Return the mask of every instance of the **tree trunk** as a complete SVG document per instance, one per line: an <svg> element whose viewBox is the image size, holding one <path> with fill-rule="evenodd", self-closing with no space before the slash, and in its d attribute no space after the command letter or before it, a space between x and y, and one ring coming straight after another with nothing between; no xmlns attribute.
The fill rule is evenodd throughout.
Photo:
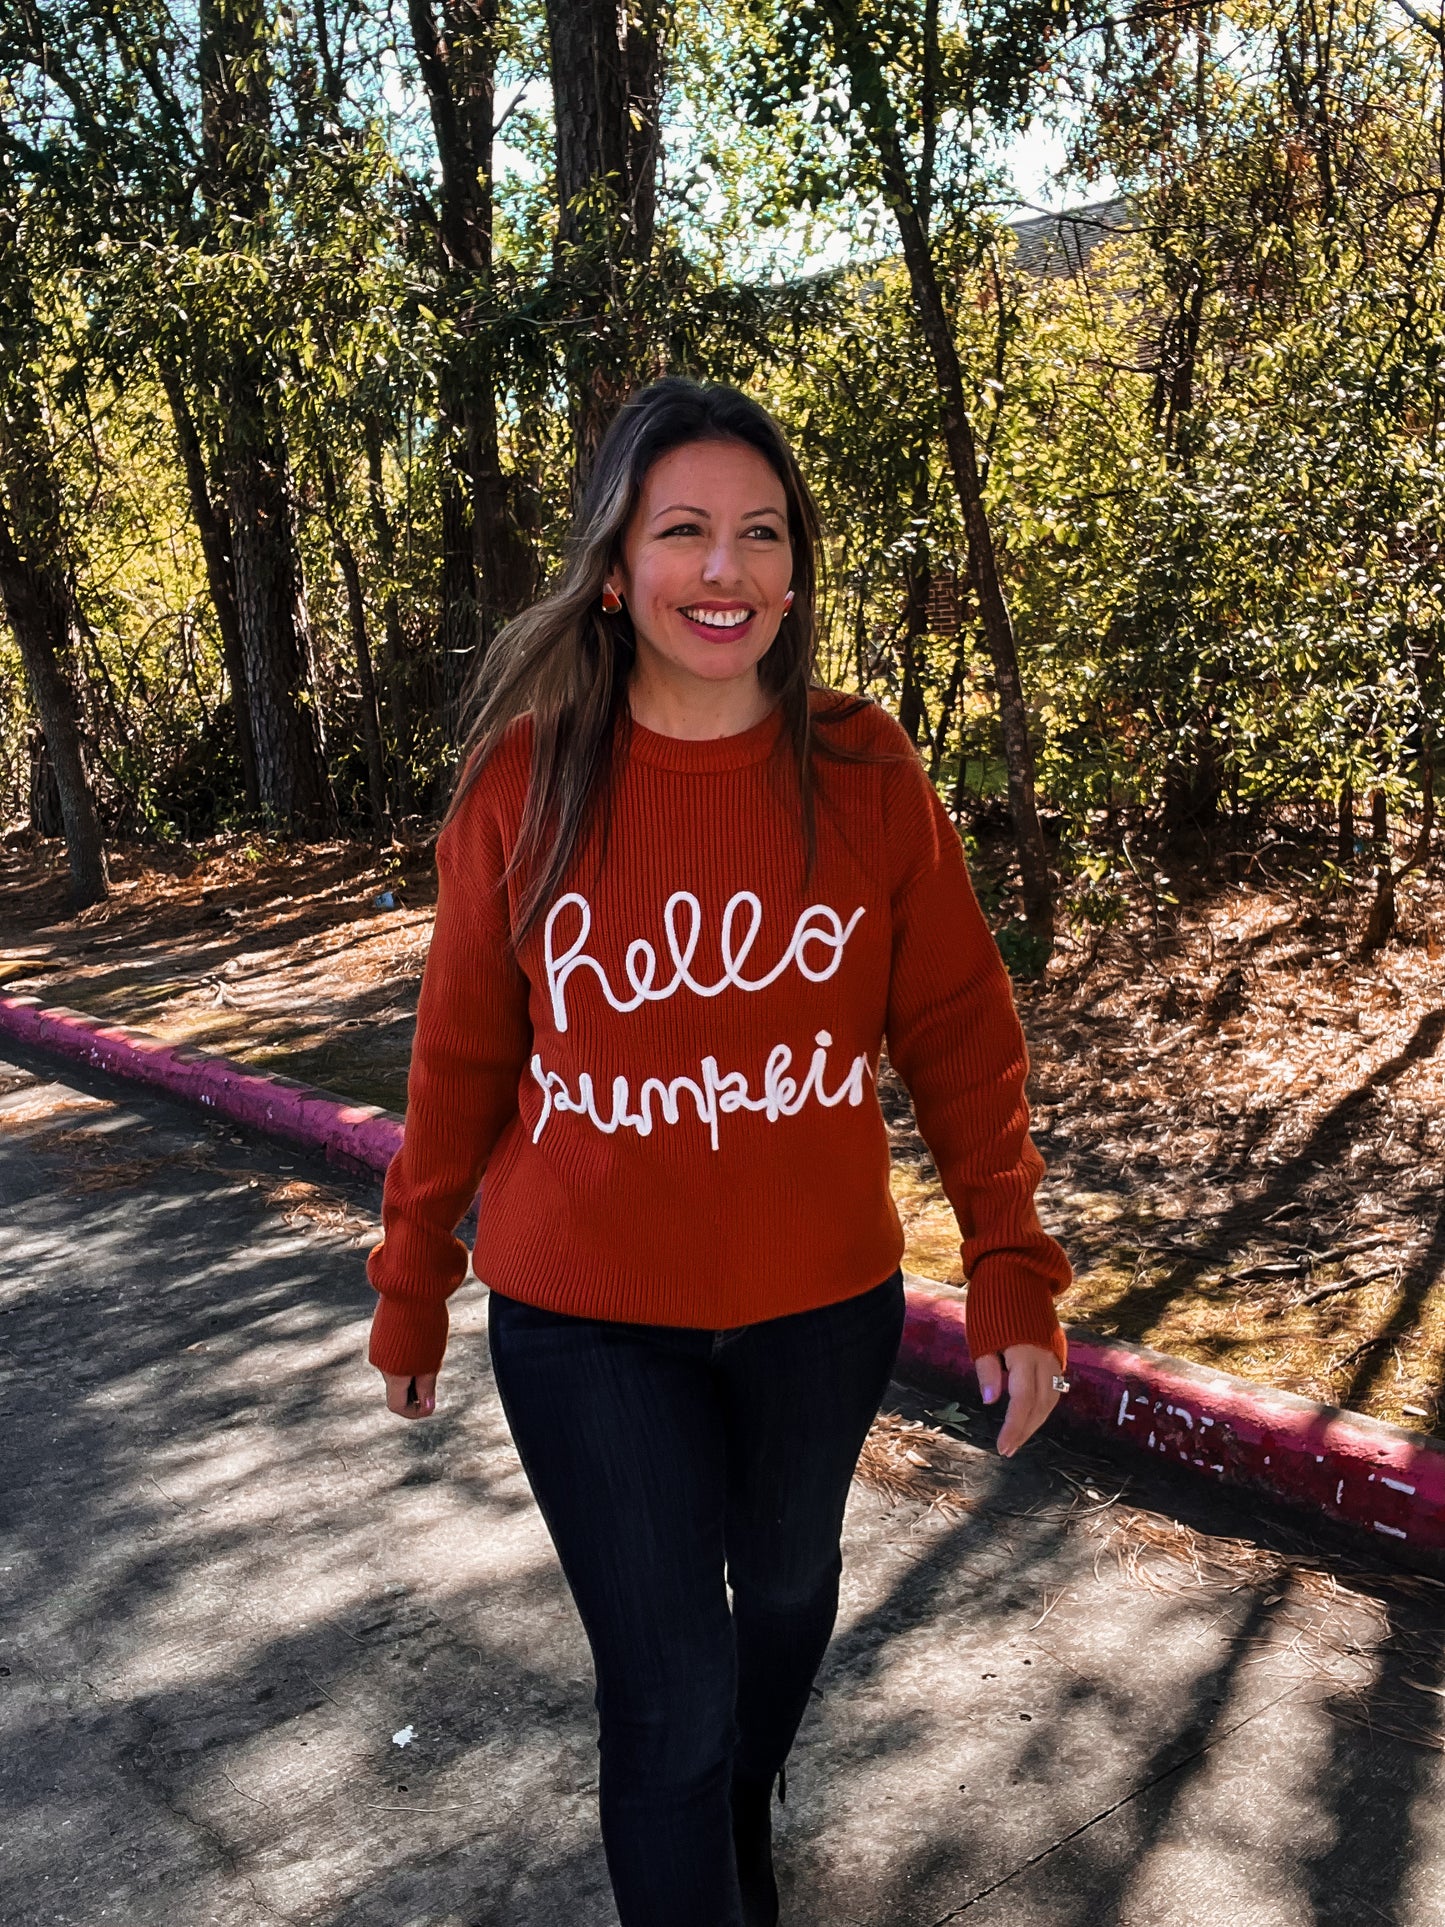
<svg viewBox="0 0 1445 1927"><path fill-rule="evenodd" d="M296 537L296 517L284 447L278 436L270 440L254 406L255 389L239 370L228 418L225 462L238 621L246 672L262 815L280 833L324 835L336 828L335 803L326 766L322 721L317 697L311 635Z"/></svg>
<svg viewBox="0 0 1445 1927"><path fill-rule="evenodd" d="M511 510L501 461L494 384L488 360L467 399L464 420L470 499L474 569L477 586L477 646L483 655L505 622L522 607L536 587L536 564L530 545L520 532Z"/></svg>
<svg viewBox="0 0 1445 1927"><path fill-rule="evenodd" d="M1175 311L1166 322L1160 344L1153 408L1156 433L1160 435L1167 459L1187 475L1193 472L1193 420L1195 381L1206 292L1205 276L1195 263L1165 262L1165 280L1175 294Z"/></svg>
<svg viewBox="0 0 1445 1927"><path fill-rule="evenodd" d="M930 778L936 781L940 773L952 722L960 700L966 667L966 643L964 637L960 635L950 676L930 748L929 770Z"/></svg>
<svg viewBox="0 0 1445 1927"><path fill-rule="evenodd" d="M385 762L377 692L367 625L364 594L358 561L345 531L335 471L325 447L316 450L329 536L346 593L349 625L357 670L362 733L367 762L369 807L374 830L390 838L391 826L385 772Z"/></svg>
<svg viewBox="0 0 1445 1927"><path fill-rule="evenodd" d="M249 705L261 816L282 833L325 833L335 827L335 806L328 777L284 432L271 396L275 373L254 329L229 347L219 398L225 423L222 452L236 616ZM201 0L199 13L202 144L200 179L219 249L242 249L255 244L268 216L271 133L270 19L266 0Z"/></svg>
<svg viewBox="0 0 1445 1927"><path fill-rule="evenodd" d="M53 764L48 753L43 728L36 724L29 733L29 800L30 826L33 834L48 838L64 837L65 825Z"/></svg>
<svg viewBox="0 0 1445 1927"><path fill-rule="evenodd" d="M661 146L661 100L663 77L663 10L656 0L644 0L626 24L625 56L628 98L625 132L630 258L641 264L651 259L655 237L656 188Z"/></svg>
<svg viewBox="0 0 1445 1927"><path fill-rule="evenodd" d="M15 195L0 176L0 442L0 597L18 646L56 783L69 860L71 901L78 908L106 897L109 886L106 853L83 750L80 704L69 672L77 638L76 614L66 562L61 488L39 397L31 374L31 350L37 334L34 297L23 253Z"/></svg>
<svg viewBox="0 0 1445 1927"><path fill-rule="evenodd" d="M480 643L480 631L474 547L468 501L459 476L443 450L441 482L441 531L442 543L439 677L436 693L436 723L443 740L452 740L457 733L459 695L466 665L473 660Z"/></svg>
<svg viewBox="0 0 1445 1927"><path fill-rule="evenodd" d="M1388 821L1387 800L1383 789L1376 789L1372 797L1372 828L1373 854L1376 872L1376 889L1362 943L1362 951L1367 954L1381 948L1393 933L1396 919L1395 875Z"/></svg>
<svg viewBox="0 0 1445 1927"><path fill-rule="evenodd" d="M410 802L410 756L414 740L406 692L406 651L397 598L395 537L386 501L381 438L376 422L368 420L365 433L368 470L368 501L374 541L385 584L382 606L385 647L383 673L396 760L395 791L397 815L405 816Z"/></svg>
<svg viewBox="0 0 1445 1927"><path fill-rule="evenodd" d="M853 627L854 669L856 690L861 694L866 693L869 680L869 667L867 649L867 592L865 583L859 583L854 606Z"/></svg>
<svg viewBox="0 0 1445 1927"><path fill-rule="evenodd" d="M551 0L546 9L554 103L559 240L564 247L601 245L608 264L646 261L653 246L661 58L659 9L653 5L630 9L614 0Z"/></svg>
<svg viewBox="0 0 1445 1927"><path fill-rule="evenodd" d="M1433 717L1438 699L1438 673L1439 653L1438 640L1433 637L1416 659L1421 705L1418 739L1418 764L1420 776L1422 810L1421 823L1414 850L1399 875L1429 864L1435 823L1434 767L1436 750Z"/></svg>
<svg viewBox="0 0 1445 1927"><path fill-rule="evenodd" d="M1407 865L1410 869L1429 866L1435 821L1434 769L1428 733L1426 737L1426 750L1422 766L1421 784L1422 790L1422 809L1421 824L1415 847Z"/></svg>
<svg viewBox="0 0 1445 1927"><path fill-rule="evenodd" d="M501 461L492 352L483 316L492 296L493 166L496 67L500 10L498 0L442 0L439 18L431 0L408 0L413 41L430 108L441 174L439 233L441 297L457 332L456 348L440 379L448 451L443 454L467 476L466 497L443 508L449 531L443 569L442 649L486 650L501 625L520 609L537 584L536 558L512 511ZM451 687L458 681L448 666L442 680ZM465 566L460 561L463 545L470 554Z"/></svg>
<svg viewBox="0 0 1445 1927"><path fill-rule="evenodd" d="M343 535L338 535L334 548L346 591L349 621L357 668L362 729L368 769L368 798L373 826L378 833L390 839L391 825L376 686L367 630L362 585L355 553Z"/></svg>
<svg viewBox="0 0 1445 1927"><path fill-rule="evenodd" d="M966 404L962 370L928 237L914 199L895 114L880 62L849 0L823 0L834 31L841 62L850 75L854 99L880 160L884 198L897 222L919 322L939 386L945 444L963 516L982 629L993 666L1005 763L1026 920L1039 938L1053 942L1053 892L1048 857L1037 809L1035 767L1014 633L983 498L976 440Z"/></svg>
<svg viewBox="0 0 1445 1927"><path fill-rule="evenodd" d="M554 114L558 234L554 273L576 314L568 371L573 400L577 483L580 488L608 425L630 387L635 369L630 284L653 251L662 67L661 7L653 0L631 9L615 0L549 0L546 6Z"/></svg>
<svg viewBox="0 0 1445 1927"><path fill-rule="evenodd" d="M961 824L967 795L966 780L968 760L964 751L963 734L960 730L959 763L952 794L952 813L956 822Z"/></svg>
<svg viewBox="0 0 1445 1927"><path fill-rule="evenodd" d="M77 698L66 664L74 643L68 587L60 564L53 558L43 561L22 553L8 514L0 512L0 594L20 651L56 783L69 860L71 903L78 909L108 896L109 880L105 848L84 757Z"/></svg>
<svg viewBox="0 0 1445 1927"><path fill-rule="evenodd" d="M917 745L926 718L924 705L920 657L926 641L928 606L931 576L927 546L920 542L910 556L907 571L903 626L904 632L900 687L899 721L910 741ZM921 504L916 494L914 504L915 516L926 510L926 491Z"/></svg>
<svg viewBox="0 0 1445 1927"><path fill-rule="evenodd" d="M1355 856L1355 843L1354 796L1352 783L1347 779L1341 788L1338 809L1337 846L1337 862L1344 869L1352 867Z"/></svg>
<svg viewBox="0 0 1445 1927"><path fill-rule="evenodd" d="M169 404L186 479L192 514L201 542L231 696L247 811L259 813L260 796L245 663L236 605L229 532L223 511L214 502L200 438L179 374L170 366L161 366L161 378Z"/></svg>

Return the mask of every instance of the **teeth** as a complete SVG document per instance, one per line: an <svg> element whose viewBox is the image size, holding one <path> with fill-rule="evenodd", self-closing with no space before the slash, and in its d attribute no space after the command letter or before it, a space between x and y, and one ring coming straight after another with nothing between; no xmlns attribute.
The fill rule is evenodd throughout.
<svg viewBox="0 0 1445 1927"><path fill-rule="evenodd" d="M748 620L754 612L750 609L743 609L732 611L719 611L688 608L681 611L690 619L708 626L723 628L731 628L739 626Z"/></svg>

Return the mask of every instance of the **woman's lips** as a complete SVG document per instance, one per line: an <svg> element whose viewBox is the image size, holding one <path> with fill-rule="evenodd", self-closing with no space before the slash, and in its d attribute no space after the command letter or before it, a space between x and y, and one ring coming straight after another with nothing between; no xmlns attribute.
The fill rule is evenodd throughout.
<svg viewBox="0 0 1445 1927"><path fill-rule="evenodd" d="M689 615L685 609L679 609L677 613L691 633L710 643L725 643L737 640L748 635L756 622L757 610L749 609L743 619L726 624L704 622Z"/></svg>

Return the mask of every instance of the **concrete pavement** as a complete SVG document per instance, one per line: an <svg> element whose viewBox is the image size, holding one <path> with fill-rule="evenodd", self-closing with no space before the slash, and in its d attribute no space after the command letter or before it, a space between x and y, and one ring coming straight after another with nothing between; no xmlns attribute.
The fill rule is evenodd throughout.
<svg viewBox="0 0 1445 1927"><path fill-rule="evenodd" d="M460 1293L439 1420L414 1428L388 1419L362 1354L371 1298L362 1267L376 1189L136 1091L10 1051L0 1066L0 1341L4 1524L0 1573L0 1925L119 1922L131 1927L602 1927L614 1921L595 1824L595 1753L586 1648L503 1424L487 1371L481 1289ZM789 1927L1335 1927L1445 1927L1445 1593L1280 1561L1277 1529L1150 1474L1123 1476L1045 1441L1007 1465L987 1451L987 1422L964 1417L964 1435L937 1449L953 1503L931 1507L854 1487L840 1627L791 1766L778 1857ZM1199 1566L1149 1555L1187 1504ZM900 1390L905 1414L938 1404Z"/></svg>

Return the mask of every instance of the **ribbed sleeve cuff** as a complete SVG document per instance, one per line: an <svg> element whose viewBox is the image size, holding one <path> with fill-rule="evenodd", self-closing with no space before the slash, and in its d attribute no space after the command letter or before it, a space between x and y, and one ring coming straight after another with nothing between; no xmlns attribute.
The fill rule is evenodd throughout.
<svg viewBox="0 0 1445 1927"><path fill-rule="evenodd" d="M448 1309L445 1301L422 1301L378 1295L371 1328L368 1355L369 1363L384 1373L409 1376L439 1371L445 1352L449 1327Z"/></svg>
<svg viewBox="0 0 1445 1927"><path fill-rule="evenodd" d="M1067 1341L1059 1322L1051 1289L1038 1277L995 1263L980 1266L969 1283L965 1305L966 1334L971 1355L975 1360L993 1351L1002 1355L1007 1346L1028 1343L1054 1351L1062 1369L1067 1365Z"/></svg>

